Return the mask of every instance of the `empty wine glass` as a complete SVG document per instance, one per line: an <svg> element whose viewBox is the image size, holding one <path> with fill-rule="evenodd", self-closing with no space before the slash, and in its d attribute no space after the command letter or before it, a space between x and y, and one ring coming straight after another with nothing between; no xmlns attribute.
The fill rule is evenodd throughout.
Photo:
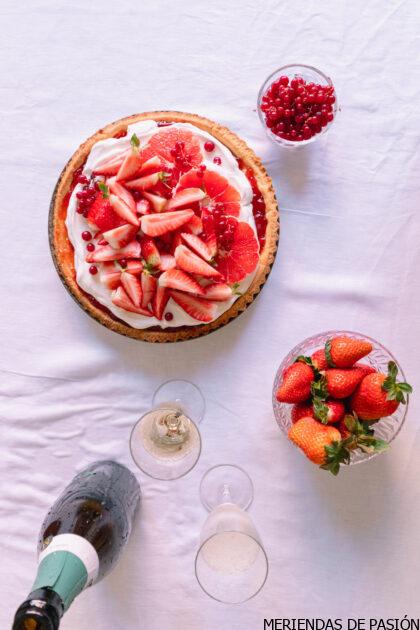
<svg viewBox="0 0 420 630"><path fill-rule="evenodd" d="M146 474L156 479L167 480L173 480L181 477L188 473L195 465L199 458L201 451L201 439L197 424L201 422L205 411L205 403L204 398L199 388L191 382L179 379L165 382L155 391L152 401L152 408L143 415L133 428L130 438L130 448L132 457L136 465Z"/></svg>
<svg viewBox="0 0 420 630"><path fill-rule="evenodd" d="M223 603L241 603L253 598L262 588L268 576L268 560L263 546L252 520L246 511L253 499L253 484L248 474L238 466L230 465L220 465L212 468L204 475L200 487L200 496L203 504L210 512L201 531L200 545L195 562L195 573L201 588L211 597Z"/></svg>

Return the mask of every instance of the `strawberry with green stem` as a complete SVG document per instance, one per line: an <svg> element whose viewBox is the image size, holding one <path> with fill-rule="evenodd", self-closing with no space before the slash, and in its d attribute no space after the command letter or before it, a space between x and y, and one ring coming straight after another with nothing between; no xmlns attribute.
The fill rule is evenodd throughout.
<svg viewBox="0 0 420 630"><path fill-rule="evenodd" d="M325 345L325 355L329 366L337 368L350 368L358 361L367 355L372 351L373 347L371 343L361 339L352 338L345 336L335 337L327 341Z"/></svg>
<svg viewBox="0 0 420 630"><path fill-rule="evenodd" d="M124 182L135 177L140 170L143 161L139 151L140 141L136 134L133 134L130 139L131 151L126 156L120 167L116 176L116 182Z"/></svg>
<svg viewBox="0 0 420 630"><path fill-rule="evenodd" d="M377 372L365 375L363 379L352 396L350 403L351 409L363 420L375 420L379 418L391 415L395 412L400 404L406 404L406 395L412 392L412 388L407 382L397 382L398 369L396 363L391 360L388 364L388 374L378 373Z"/></svg>

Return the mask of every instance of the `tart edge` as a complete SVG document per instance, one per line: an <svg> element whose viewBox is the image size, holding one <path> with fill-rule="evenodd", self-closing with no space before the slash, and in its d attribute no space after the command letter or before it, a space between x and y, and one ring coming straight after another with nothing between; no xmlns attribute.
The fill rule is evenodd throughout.
<svg viewBox="0 0 420 630"><path fill-rule="evenodd" d="M163 343L183 341L206 335L224 326L243 312L254 300L261 290L267 279L275 259L279 236L279 214L277 202L272 182L261 161L242 139L227 128L199 115L173 111L151 111L125 117L107 125L87 139L72 156L65 166L58 179L51 201L49 215L49 238L52 257L59 276L70 294L88 315L106 327L122 335L136 339L153 343ZM246 166L251 168L265 202L267 223L265 243L253 281L247 290L229 309L213 322L164 330L136 329L121 321L113 319L106 311L96 307L78 285L75 278L74 255L73 247L68 238L65 222L66 216L65 199L72 183L74 171L84 163L94 144L99 141L111 137L123 130L130 124L147 119L161 121L190 123L208 132L229 148L236 158L240 158Z"/></svg>

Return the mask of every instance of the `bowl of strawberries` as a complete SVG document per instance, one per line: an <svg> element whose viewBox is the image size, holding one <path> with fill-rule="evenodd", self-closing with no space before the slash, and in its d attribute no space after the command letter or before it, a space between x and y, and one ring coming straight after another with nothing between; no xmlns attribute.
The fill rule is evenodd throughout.
<svg viewBox="0 0 420 630"><path fill-rule="evenodd" d="M346 331L330 331L309 337L291 350L278 369L273 386L273 407L276 420L279 426L288 437L312 462L336 475L342 466L364 462L387 450L403 425L408 410L408 396L412 391L399 364L390 352L379 342L363 334Z"/></svg>

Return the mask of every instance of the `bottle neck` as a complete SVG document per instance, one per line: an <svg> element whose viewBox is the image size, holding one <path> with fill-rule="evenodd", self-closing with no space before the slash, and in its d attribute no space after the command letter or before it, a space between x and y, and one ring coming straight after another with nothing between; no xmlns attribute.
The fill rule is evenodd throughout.
<svg viewBox="0 0 420 630"><path fill-rule="evenodd" d="M41 588L31 592L26 601L18 609L15 616L12 630L58 630L60 624L60 620L64 611L64 607L61 599L57 593L51 589L47 588Z"/></svg>

